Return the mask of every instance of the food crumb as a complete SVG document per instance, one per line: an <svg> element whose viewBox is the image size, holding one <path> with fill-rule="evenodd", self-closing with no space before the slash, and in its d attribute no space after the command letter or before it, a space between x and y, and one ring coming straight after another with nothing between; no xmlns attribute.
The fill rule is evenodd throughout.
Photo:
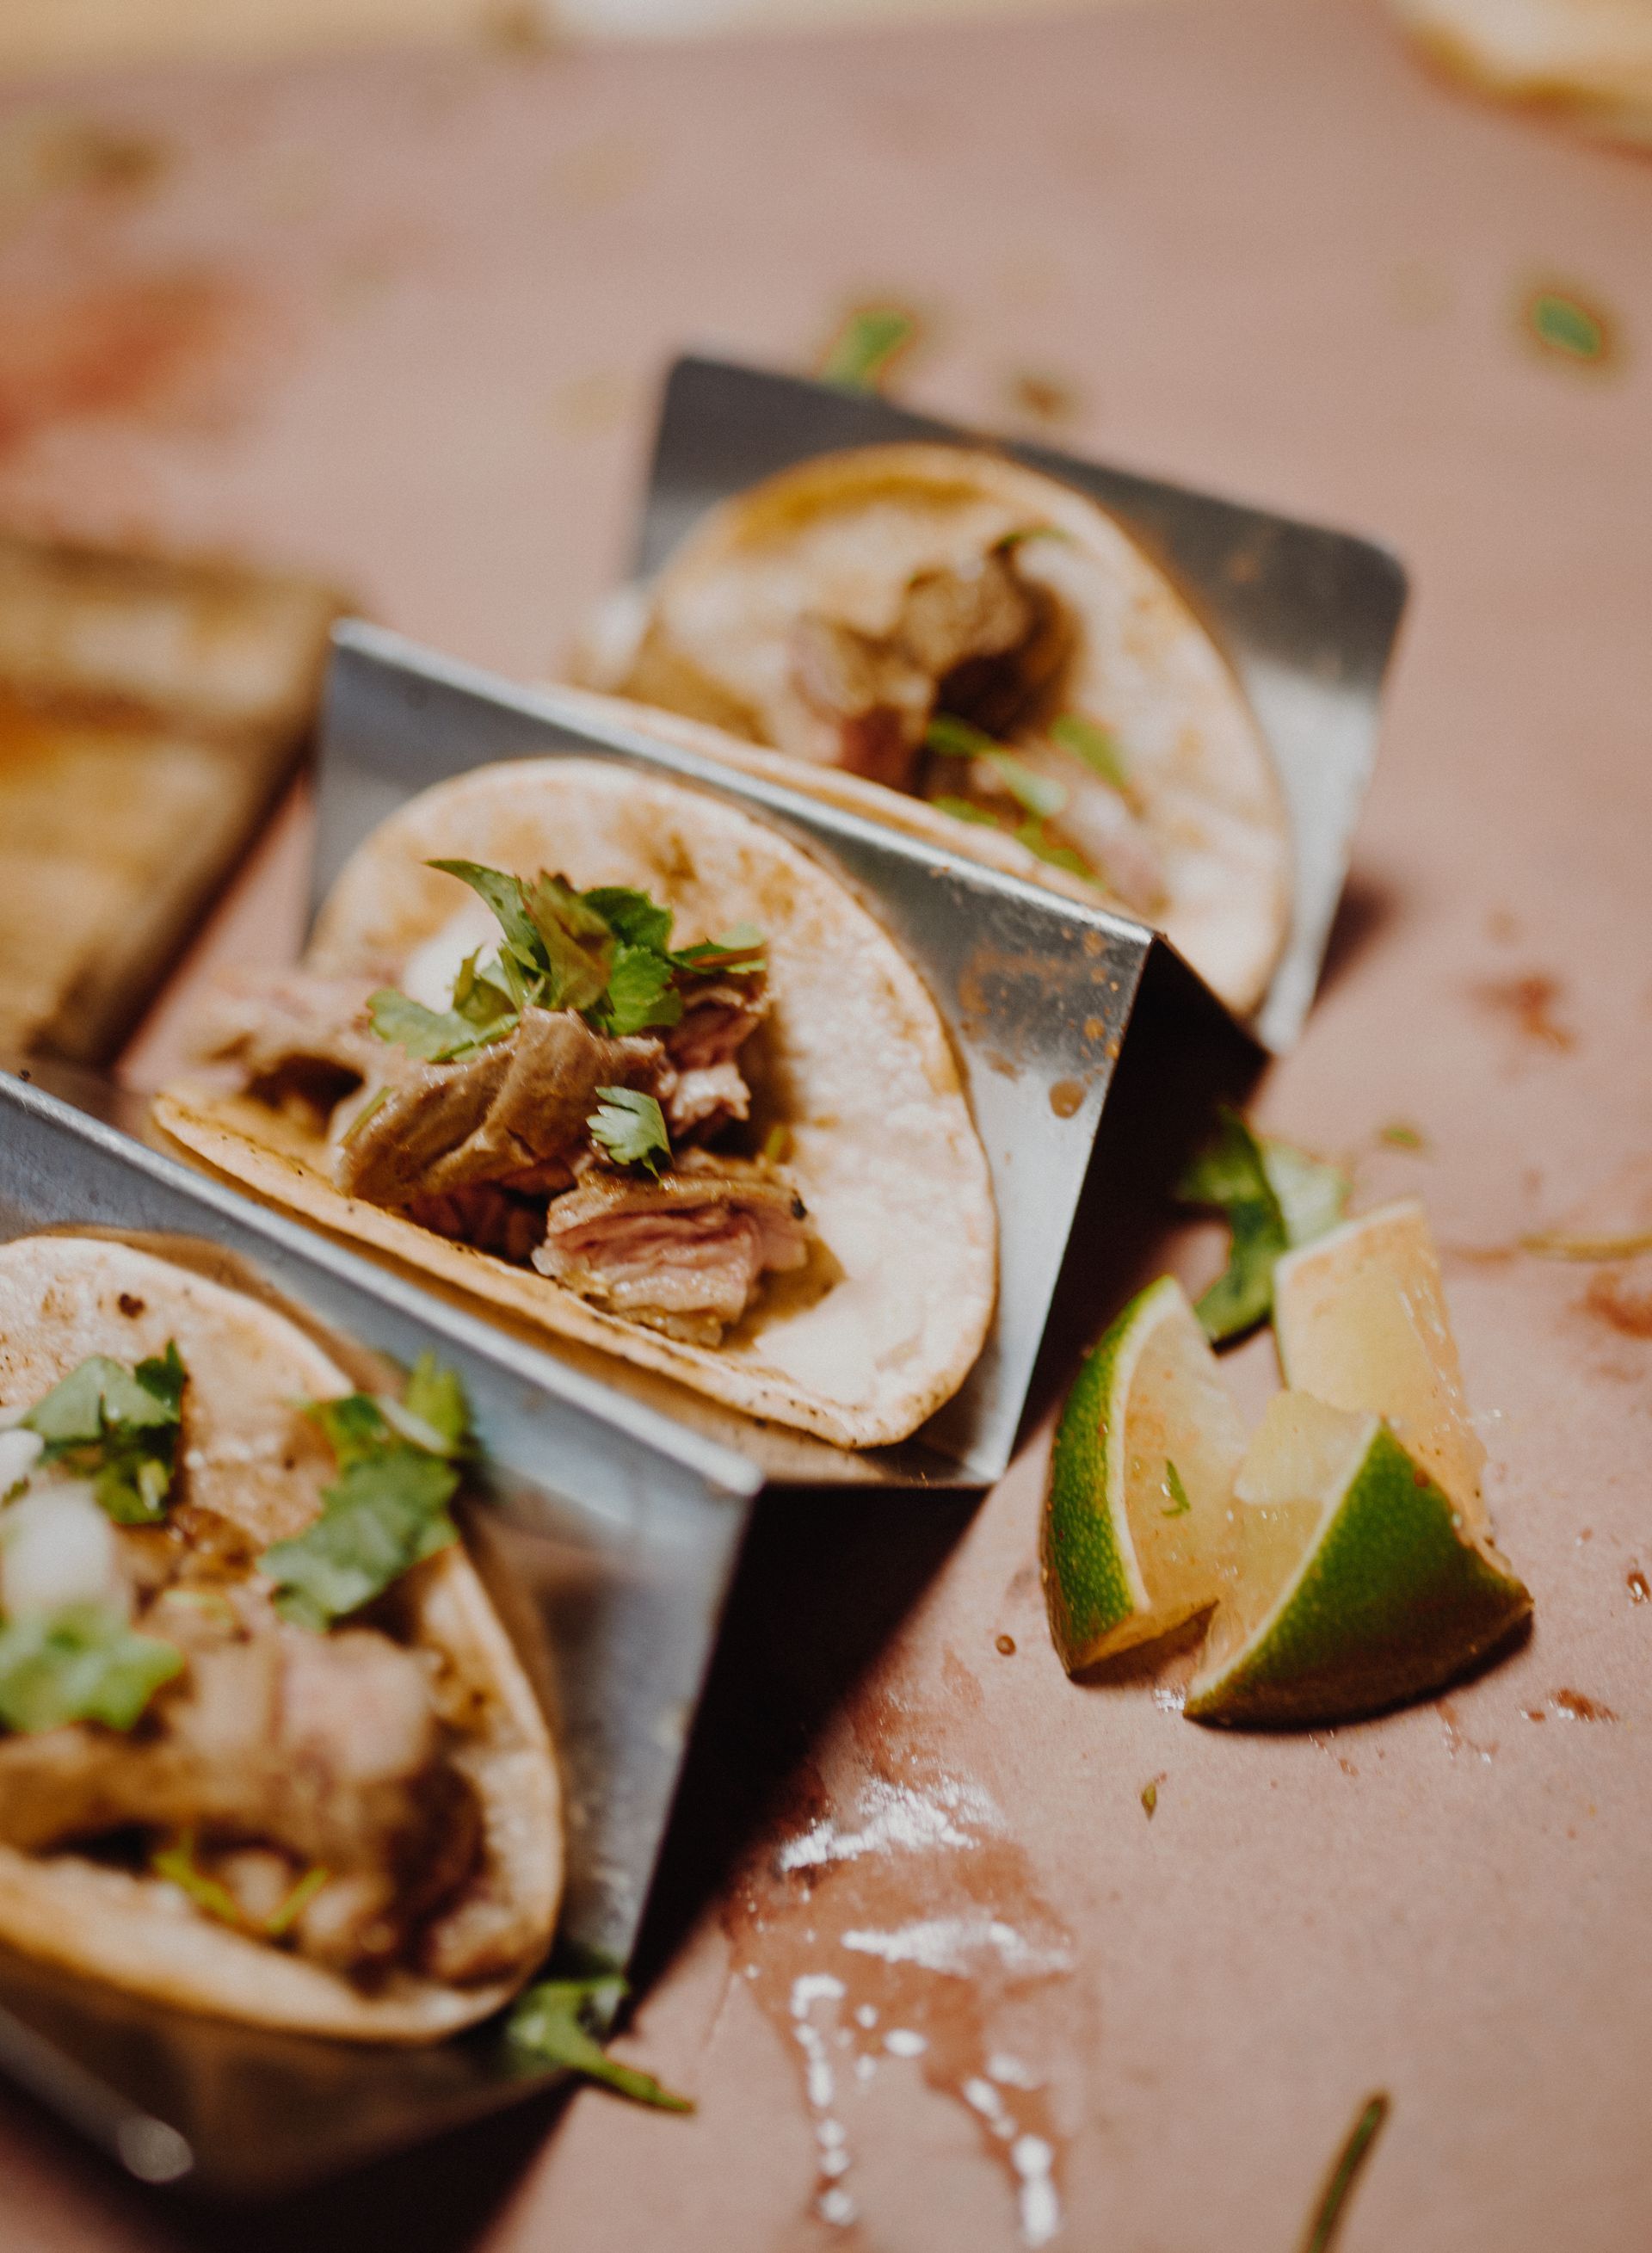
<svg viewBox="0 0 1652 2253"><path fill-rule="evenodd" d="M1554 1709L1575 1719L1591 1721L1615 1721L1620 1718L1615 1711L1605 1704L1572 1689L1564 1688L1551 1694L1549 1703Z"/></svg>
<svg viewBox="0 0 1652 2253"><path fill-rule="evenodd" d="M1168 1772L1161 1772L1159 1775L1150 1780L1143 1786L1140 1795L1140 1803L1147 1818L1151 1820L1154 1816L1158 1802L1158 1785L1168 1780Z"/></svg>
<svg viewBox="0 0 1652 2253"><path fill-rule="evenodd" d="M1652 1599L1652 1584L1638 1566L1631 1566L1626 1574L1626 1585L1632 1602L1635 1604L1644 1603Z"/></svg>
<svg viewBox="0 0 1652 2253"><path fill-rule="evenodd" d="M1379 1130L1379 1140L1393 1147L1425 1152L1429 1147L1427 1138L1417 1126L1404 1120L1396 1120L1384 1124Z"/></svg>
<svg viewBox="0 0 1652 2253"><path fill-rule="evenodd" d="M994 1647L1000 1655L1007 1656L1014 1655L1017 1647L1012 1636L1007 1633L1000 1633L995 1638Z"/></svg>
<svg viewBox="0 0 1652 2253"><path fill-rule="evenodd" d="M1537 972L1507 980L1483 981L1472 989L1474 998L1485 1008L1510 1017L1523 1036L1535 1043L1568 1051L1577 1045L1575 1033L1555 1015L1555 1009L1562 996L1561 982L1548 973Z"/></svg>

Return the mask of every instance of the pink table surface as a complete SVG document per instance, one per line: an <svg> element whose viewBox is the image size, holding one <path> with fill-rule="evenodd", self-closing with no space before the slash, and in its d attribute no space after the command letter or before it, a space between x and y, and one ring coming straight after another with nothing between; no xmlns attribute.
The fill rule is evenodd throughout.
<svg viewBox="0 0 1652 2253"><path fill-rule="evenodd" d="M396 627L518 674L543 670L626 555L659 372L687 344L800 367L851 301L889 291L930 316L905 382L913 401L1377 534L1408 559L1416 586L1347 908L1308 1036L1263 1091L1267 1125L1348 1160L1362 1202L1420 1190L1439 1231L1501 1538L1537 1595L1530 1645L1444 1701L1332 1736L1232 1739L1187 1726L1174 1708L1185 1653L1102 1687L1069 1685L1045 1637L1035 1560L1042 1437L976 1514L896 1501L799 1504L756 1558L704 1785L675 1844L668 1955L623 2049L696 2096L692 2121L649 2115L596 2093L457 2140L275 2221L193 2222L124 2186L15 2099L0 2097L0 2209L8 2253L276 2246L990 2249L1039 2241L1129 2253L1280 2253L1297 2243L1330 2156L1370 2091L1394 2106L1346 2219L1342 2253L1610 2253L1646 2243L1652 1611L1630 1580L1652 1565L1652 1259L1590 1268L1516 1250L1540 1226L1652 1224L1652 168L1462 101L1418 72L1371 11L1291 4L1163 10L1014 27L537 59L387 59L220 77L181 73L31 92L0 105L0 151L23 147L42 107L153 138L147 179L52 192L0 166L0 509L24 524L245 552L323 571ZM1604 368L1544 358L1518 331L1520 292L1553 276L1614 315L1620 348ZM215 945L255 957L296 942L303 835L292 816ZM1167 1233L1161 1256L1197 1280L1216 1258L1209 1232ZM1056 420L1026 422L1025 377L1044 378ZM1242 1357L1253 1396L1269 1381L1265 1343Z"/></svg>

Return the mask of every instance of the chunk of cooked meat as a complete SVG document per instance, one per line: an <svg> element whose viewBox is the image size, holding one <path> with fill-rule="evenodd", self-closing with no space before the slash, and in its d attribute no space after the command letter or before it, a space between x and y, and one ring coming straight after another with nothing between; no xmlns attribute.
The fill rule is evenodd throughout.
<svg viewBox="0 0 1652 2253"><path fill-rule="evenodd" d="M199 1025L193 1047L200 1060L237 1064L251 1093L279 1108L294 1098L324 1120L337 1104L368 1080L391 1078L408 1059L373 1035L366 1010L374 981L358 978L325 978L297 968L227 981L219 988Z"/></svg>
<svg viewBox="0 0 1652 2253"><path fill-rule="evenodd" d="M791 682L807 709L829 724L832 764L896 788L916 792L926 731L932 715L939 709L995 734L1007 732L1038 713L1052 692L1070 650L1070 629L1054 597L1019 576L1012 554L996 547L980 557L915 575L905 590L900 610L888 634L877 636L819 614L807 614L794 626L790 648Z"/></svg>
<svg viewBox="0 0 1652 2253"><path fill-rule="evenodd" d="M552 1201L544 1243L533 1257L537 1269L594 1302L693 1343L716 1344L725 1328L742 1316L764 1272L799 1269L809 1258L811 1235L803 1201L774 1168L762 1162L717 1159L691 1150L675 1169L656 1181L592 1169L574 1193Z"/></svg>
<svg viewBox="0 0 1652 2253"><path fill-rule="evenodd" d="M791 632L790 656L792 683L807 707L832 726L832 762L849 771L902 791L912 787L916 763L934 702L934 681L895 644L814 613L799 619Z"/></svg>
<svg viewBox="0 0 1652 2253"><path fill-rule="evenodd" d="M442 1755L443 1737L420 1660L376 1629L351 1627L322 1636L275 1622L240 1638L201 1615L195 1624L168 1605L164 1632L191 1650L189 1671L161 1695L130 1737L82 1723L0 1741L0 1839L26 1851L46 1852L137 1827L147 1833L197 1832L206 1848L247 1845L286 1855L297 1869L324 1866L330 1877L298 1927L299 1946L338 1968L359 1972L395 1957L415 1922L460 1887L476 1862L482 1832L475 1793ZM254 1873L231 1866L244 1887Z"/></svg>
<svg viewBox="0 0 1652 2253"><path fill-rule="evenodd" d="M766 986L761 977L714 981L686 994L684 1017L663 1035L667 1060L654 1085L673 1142L707 1139L727 1122L749 1117L750 1106L749 1088L735 1058L768 1009Z"/></svg>
<svg viewBox="0 0 1652 2253"><path fill-rule="evenodd" d="M587 1147L587 1123L603 1085L651 1085L665 1054L657 1039L635 1036L613 1040L592 1032L578 1015L529 1008L511 1034L460 1061L416 1066L341 1144L335 1163L335 1182L345 1192L391 1208L438 1210L432 1203L488 1183L524 1192L553 1192L573 1182L573 1161Z"/></svg>

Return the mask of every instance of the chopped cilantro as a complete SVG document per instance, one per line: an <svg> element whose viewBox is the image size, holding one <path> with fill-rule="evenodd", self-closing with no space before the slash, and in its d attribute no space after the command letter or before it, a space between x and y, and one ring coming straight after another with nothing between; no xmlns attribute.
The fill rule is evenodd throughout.
<svg viewBox="0 0 1652 2253"><path fill-rule="evenodd" d="M1284 1252L1323 1234L1340 1219L1349 1185L1342 1173L1289 1145L1256 1135L1237 1113L1223 1109L1216 1134L1186 1172L1175 1192L1179 1203L1223 1210L1232 1234L1227 1267L1200 1299L1196 1311L1208 1336L1217 1343L1239 1336L1269 1316L1272 1307L1272 1266Z"/></svg>
<svg viewBox="0 0 1652 2253"><path fill-rule="evenodd" d="M1171 1503L1162 1509L1161 1514L1170 1518L1190 1512L1191 1503L1183 1482L1173 1461L1168 1458L1165 1461L1165 1489L1171 1496Z"/></svg>
<svg viewBox="0 0 1652 2253"><path fill-rule="evenodd" d="M101 1354L87 1358L58 1384L20 1420L45 1441L43 1459L92 1480L98 1503L116 1524L154 1524L164 1516L174 1468L185 1372L175 1343L170 1341L164 1355L140 1362L133 1369Z"/></svg>
<svg viewBox="0 0 1652 2253"><path fill-rule="evenodd" d="M915 314L896 305L882 304L859 309L847 315L828 349L819 370L819 380L851 390L874 391L880 390L899 357L911 348L921 326Z"/></svg>
<svg viewBox="0 0 1652 2253"><path fill-rule="evenodd" d="M671 1147L661 1109L656 1099L644 1092L619 1086L603 1086L596 1091L605 1100L587 1121L593 1140L602 1145L619 1166L640 1165L657 1177L664 1166L671 1161Z"/></svg>
<svg viewBox="0 0 1652 2253"><path fill-rule="evenodd" d="M1112 731L1075 712L1062 714L1049 727L1049 738L1060 747L1074 754L1114 789L1123 793L1128 787L1129 777L1117 741Z"/></svg>
<svg viewBox="0 0 1652 2253"><path fill-rule="evenodd" d="M762 934L748 924L675 953L669 948L673 912L635 888L605 886L578 893L561 877L541 872L529 886L512 875L464 860L429 863L469 884L493 910L503 934L495 961L484 967L475 953L461 967L447 1011L435 1011L387 988L373 996L369 1010L375 1032L428 1062L461 1057L512 1031L525 1008L577 1009L594 1029L617 1037L680 1022L685 980L762 975L767 963Z"/></svg>
<svg viewBox="0 0 1652 2253"><path fill-rule="evenodd" d="M331 1877L330 1870L314 1865L295 1884L271 1916L261 1921L247 1918L230 1889L198 1866L195 1831L187 1830L178 1832L171 1844L152 1852L150 1866L154 1873L175 1885L207 1915L234 1928L274 1941L284 1937Z"/></svg>
<svg viewBox="0 0 1652 2253"><path fill-rule="evenodd" d="M1526 296L1522 309L1524 324L1531 338L1544 350L1574 363L1600 365L1610 359L1612 345L1611 326L1607 316L1569 289L1550 287L1537 289Z"/></svg>
<svg viewBox="0 0 1652 2253"><path fill-rule="evenodd" d="M1049 838L1042 822L1029 820L1018 827L1014 833L1017 840L1042 861L1091 882L1095 881L1095 872L1083 856L1073 848L1058 844Z"/></svg>
<svg viewBox="0 0 1652 2253"><path fill-rule="evenodd" d="M609 2058L596 2036L609 2030L627 1992L625 1982L615 1975L591 1979L544 1981L530 1988L518 1999L505 2025L508 2041L524 2062L562 2068L603 2084L639 2103L677 2112L693 2111L692 2102L666 2089L655 2077Z"/></svg>
<svg viewBox="0 0 1652 2253"><path fill-rule="evenodd" d="M941 794L928 801L934 806L957 819L980 826L1000 828L1003 826L993 813L972 801L949 794Z"/></svg>
<svg viewBox="0 0 1652 2253"><path fill-rule="evenodd" d="M606 996L605 1029L618 1037L652 1027L667 1027L680 1021L684 1006L673 981L673 966L668 959L645 947L623 945L617 949Z"/></svg>
<svg viewBox="0 0 1652 2253"><path fill-rule="evenodd" d="M1387 1123L1379 1129L1379 1140L1391 1146L1420 1151L1427 1149L1427 1139L1420 1129L1408 1122L1397 1120Z"/></svg>
<svg viewBox="0 0 1652 2253"><path fill-rule="evenodd" d="M153 1852L150 1866L154 1873L174 1885L207 1915L220 1922L240 1929L244 1922L238 1901L223 1884L199 1869L197 1864L195 1834L192 1830L179 1832L170 1845Z"/></svg>
<svg viewBox="0 0 1652 2253"><path fill-rule="evenodd" d="M456 1008L435 1012L394 989L384 988L374 993L368 1004L372 1029L383 1040L403 1048L411 1056L427 1062L448 1062L491 1043L513 1029L519 1018L508 1003L505 1010L491 1015L485 1025L479 1025Z"/></svg>
<svg viewBox="0 0 1652 2253"><path fill-rule="evenodd" d="M624 887L597 887L583 895L585 904L603 918L609 929L625 945L664 955L668 948L673 918L672 910L656 903L645 892Z"/></svg>
<svg viewBox="0 0 1652 2253"><path fill-rule="evenodd" d="M30 1734L85 1719L122 1730L132 1727L158 1689L184 1669L185 1657L172 1644L134 1632L119 1615L96 1605L74 1605L50 1614L24 1615L0 1626L0 1724L13 1731Z"/></svg>
<svg viewBox="0 0 1652 2253"><path fill-rule="evenodd" d="M942 712L932 716L925 734L925 748L945 755L980 758L992 767L1007 792L1024 813L1040 821L1056 817L1065 809L1069 793L1061 783L1035 771L1021 759L973 725Z"/></svg>
<svg viewBox="0 0 1652 2253"><path fill-rule="evenodd" d="M401 1402L359 1393L309 1404L308 1412L332 1447L340 1475L323 1494L323 1512L303 1533L271 1546L260 1559L261 1568L278 1584L277 1607L287 1618L320 1631L372 1601L408 1570L458 1538L448 1509L461 1481L457 1461L468 1443L469 1418L459 1380L426 1355L415 1368Z"/></svg>
<svg viewBox="0 0 1652 2253"><path fill-rule="evenodd" d="M1356 2178L1391 2108L1387 2094L1378 2091L1364 2104L1336 2159L1303 2243L1303 2253L1328 2253L1337 2236L1343 2213Z"/></svg>

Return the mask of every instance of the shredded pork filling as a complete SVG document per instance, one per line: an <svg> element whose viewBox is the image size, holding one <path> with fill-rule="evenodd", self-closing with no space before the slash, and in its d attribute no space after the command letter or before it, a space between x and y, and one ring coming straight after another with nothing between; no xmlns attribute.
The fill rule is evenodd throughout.
<svg viewBox="0 0 1652 2253"><path fill-rule="evenodd" d="M249 987L232 996L209 1028L205 1054L239 1068L244 1092L280 1109L307 1103L314 1124L332 1134L332 1179L343 1192L403 1214L436 1233L542 1273L610 1310L700 1343L713 1343L747 1311L764 1274L803 1266L810 1241L802 1202L774 1169L705 1148L726 1126L749 1119L751 1096L738 1057L767 1009L763 978L713 978L686 994L681 1020L660 1031L616 1038L595 1032L577 1012L527 1007L509 1033L452 1062L424 1063L373 1033L367 1013L370 984L290 972L269 980L267 1011ZM657 1100L677 1159L659 1181L619 1169L589 1130L603 1090L633 1089Z"/></svg>
<svg viewBox="0 0 1652 2253"><path fill-rule="evenodd" d="M544 1244L533 1256L536 1268L610 1308L694 1343L716 1343L724 1326L740 1320L764 1273L800 1269L810 1256L805 1210L797 1192L762 1163L696 1161L692 1154L682 1168L653 1182L594 1175L572 1195L552 1203Z"/></svg>
<svg viewBox="0 0 1652 2253"><path fill-rule="evenodd" d="M480 1799L464 1773L464 1736L443 1714L444 1686L421 1654L396 1639L388 1624L358 1624L318 1634L280 1620L246 1540L228 1522L185 1502L160 1529L116 1529L122 1573L142 1628L184 1650L189 1664L127 1734L81 1722L0 1740L0 1841L29 1852L93 1852L148 1868L157 1855L180 1854L216 1915L370 1985L400 1964L461 1984L496 1975L516 1963L533 1936L489 1883Z"/></svg>

